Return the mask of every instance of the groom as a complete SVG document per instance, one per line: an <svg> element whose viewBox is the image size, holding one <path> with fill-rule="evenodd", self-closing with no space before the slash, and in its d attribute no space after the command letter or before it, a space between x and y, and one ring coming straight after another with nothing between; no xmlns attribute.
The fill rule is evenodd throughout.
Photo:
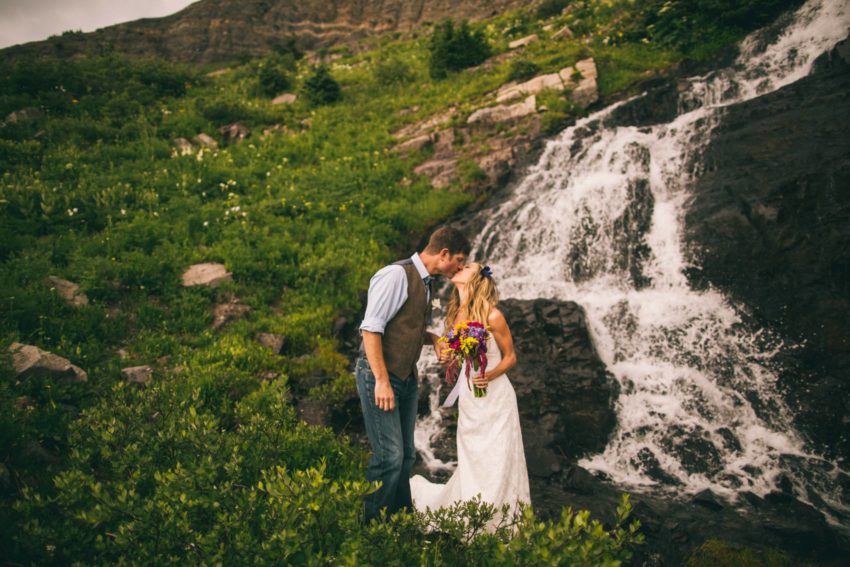
<svg viewBox="0 0 850 567"><path fill-rule="evenodd" d="M362 336L361 354L356 363L355 375L367 433L373 453L365 475L368 481L381 481L380 489L365 498L365 514L367 522L377 518L384 507L389 515L403 508L412 508L409 480L410 470L415 459L414 428L418 404L418 389L416 367L426 336L436 345L437 337L425 332L431 315L432 281L435 275L454 276L463 266L471 247L464 235L451 227L442 227L433 233L423 251L381 269L371 278L365 316L360 328Z"/></svg>

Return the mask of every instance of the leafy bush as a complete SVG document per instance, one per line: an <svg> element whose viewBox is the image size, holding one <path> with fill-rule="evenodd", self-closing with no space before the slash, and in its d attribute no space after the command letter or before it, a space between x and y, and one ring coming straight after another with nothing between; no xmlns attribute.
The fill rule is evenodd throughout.
<svg viewBox="0 0 850 567"><path fill-rule="evenodd" d="M260 63L257 75L260 90L264 95L272 97L282 93L291 87L292 83L289 74L293 69L293 65L286 65L278 58L268 58Z"/></svg>
<svg viewBox="0 0 850 567"><path fill-rule="evenodd" d="M376 82L382 86L388 86L402 84L406 84L412 82L416 77L409 65L397 57L389 57L377 63L373 71L373 75Z"/></svg>
<svg viewBox="0 0 850 567"><path fill-rule="evenodd" d="M536 17L539 19L547 19L554 16L560 15L564 9L569 5L571 0L543 0L538 6L536 10Z"/></svg>
<svg viewBox="0 0 850 567"><path fill-rule="evenodd" d="M306 80L304 84L304 93L306 98L312 105L317 106L334 103L341 98L341 89L339 84L334 79L325 65L318 66L313 75Z"/></svg>
<svg viewBox="0 0 850 567"><path fill-rule="evenodd" d="M467 21L463 20L457 28L450 18L437 25L431 36L429 43L429 69L431 77L436 79L445 78L450 71L457 71L480 64L490 56L491 49L483 30L473 30Z"/></svg>
<svg viewBox="0 0 850 567"><path fill-rule="evenodd" d="M540 72L540 66L531 61L523 59L519 59L511 62L511 63L508 75L508 81L524 81L532 78Z"/></svg>
<svg viewBox="0 0 850 567"><path fill-rule="evenodd" d="M727 44L738 39L750 31L768 23L783 11L801 4L802 0L647 0L642 8L644 16L642 25L650 38L664 45L668 45L681 49L686 52L701 51L708 51L720 44Z"/></svg>

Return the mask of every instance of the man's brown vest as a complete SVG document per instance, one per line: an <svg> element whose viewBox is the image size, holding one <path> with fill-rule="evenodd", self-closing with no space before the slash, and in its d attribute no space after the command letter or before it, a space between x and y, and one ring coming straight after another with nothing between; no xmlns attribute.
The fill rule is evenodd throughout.
<svg viewBox="0 0 850 567"><path fill-rule="evenodd" d="M403 267L407 277L408 288L407 299L398 312L386 325L382 341L384 359L389 372L400 378L405 378L415 373L416 365L423 347L425 332L431 316L432 306L428 300L426 286L411 258L394 263Z"/></svg>

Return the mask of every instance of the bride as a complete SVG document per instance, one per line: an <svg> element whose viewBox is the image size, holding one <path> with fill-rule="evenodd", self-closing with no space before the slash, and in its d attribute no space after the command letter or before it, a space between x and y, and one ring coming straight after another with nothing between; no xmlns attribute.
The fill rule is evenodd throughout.
<svg viewBox="0 0 850 567"><path fill-rule="evenodd" d="M504 316L496 307L499 296L489 268L471 262L450 279L455 286L447 309L446 330L463 321L479 321L488 325L491 333L487 346L488 367L483 379L478 372L472 372L472 384L486 389L486 396L476 398L466 382L466 369L461 370L453 395L459 395L459 413L457 435L458 466L446 484L434 484L418 474L410 479L412 499L416 510L436 509L480 496L482 500L495 505L497 510L508 503L510 516L520 503L530 504L530 492L515 392L505 372L516 364L512 335ZM487 527L492 531L499 523L501 517L494 517ZM443 363L447 360L438 344L438 355Z"/></svg>

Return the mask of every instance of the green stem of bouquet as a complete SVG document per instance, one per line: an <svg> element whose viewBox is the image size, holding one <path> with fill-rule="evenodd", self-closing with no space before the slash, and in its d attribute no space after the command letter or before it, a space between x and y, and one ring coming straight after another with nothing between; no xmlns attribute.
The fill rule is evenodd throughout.
<svg viewBox="0 0 850 567"><path fill-rule="evenodd" d="M473 393L475 398L481 398L487 396L487 389L483 388L473 385ZM476 374L479 370L479 366L477 358L473 358L472 361L473 370Z"/></svg>

